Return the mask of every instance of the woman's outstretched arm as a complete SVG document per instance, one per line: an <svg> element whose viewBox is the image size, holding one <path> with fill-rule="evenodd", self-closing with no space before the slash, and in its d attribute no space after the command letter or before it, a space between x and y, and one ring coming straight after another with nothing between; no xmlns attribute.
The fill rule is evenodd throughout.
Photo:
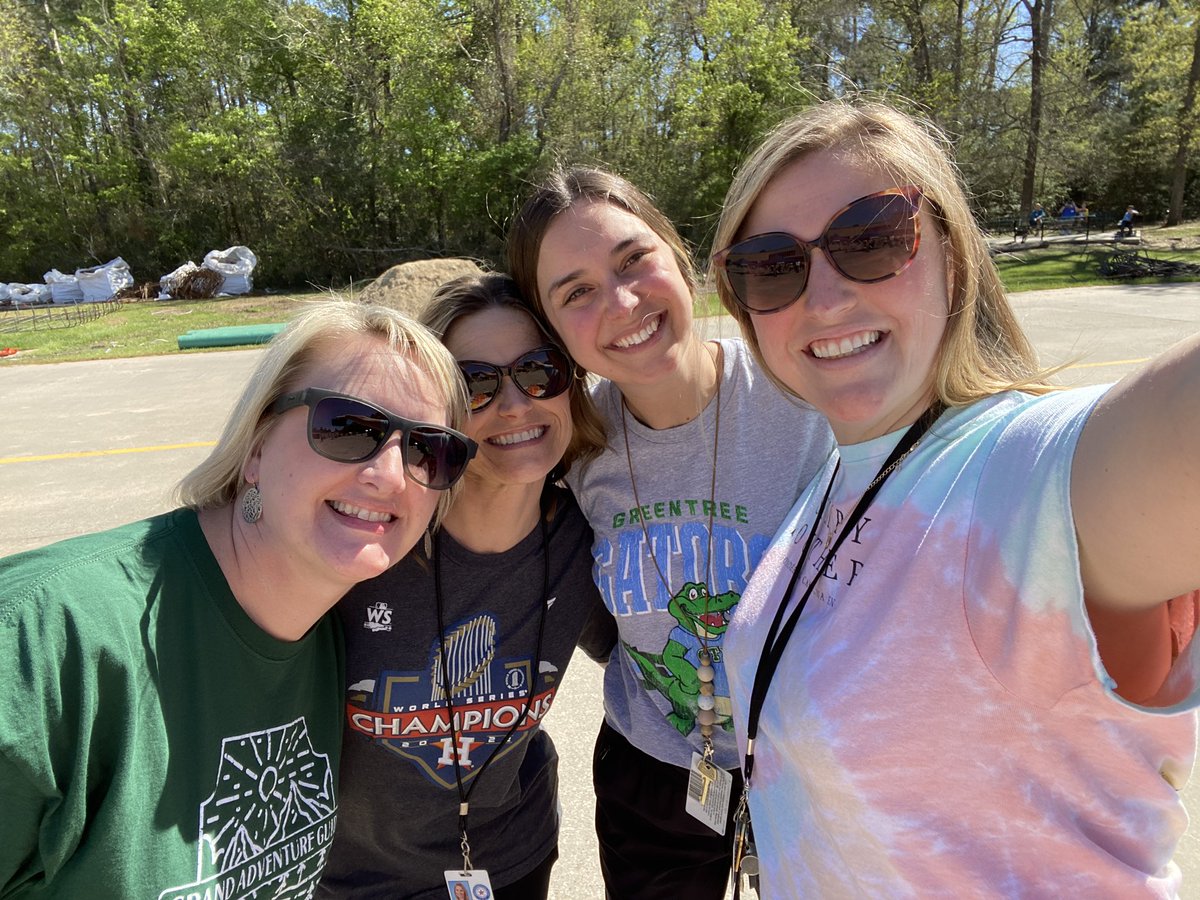
<svg viewBox="0 0 1200 900"><path fill-rule="evenodd" d="M1192 335L1113 387L1100 401L1084 429L1077 446L1072 471L1071 492L1085 592L1091 607L1122 611L1146 609L1200 586L1200 335Z"/></svg>

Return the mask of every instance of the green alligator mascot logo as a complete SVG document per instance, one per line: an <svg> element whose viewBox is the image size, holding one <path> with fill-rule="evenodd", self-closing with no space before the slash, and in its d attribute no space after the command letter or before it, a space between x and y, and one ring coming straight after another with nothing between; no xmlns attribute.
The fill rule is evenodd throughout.
<svg viewBox="0 0 1200 900"><path fill-rule="evenodd" d="M711 595L703 583L686 583L669 602L668 610L678 623L672 630L661 653L643 651L623 641L622 646L639 668L646 689L660 692L670 703L672 708L666 719L686 737L695 728L700 682L697 672L700 650L708 643L714 664L720 661L721 650L719 643L727 628L729 619L741 596L733 592ZM727 731L732 729L728 685L723 665L714 665L716 676L714 683L717 723Z"/></svg>

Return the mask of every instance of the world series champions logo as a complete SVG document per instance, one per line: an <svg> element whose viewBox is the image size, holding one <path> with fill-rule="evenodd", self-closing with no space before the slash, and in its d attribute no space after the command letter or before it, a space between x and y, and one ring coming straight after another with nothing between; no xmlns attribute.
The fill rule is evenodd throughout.
<svg viewBox="0 0 1200 900"><path fill-rule="evenodd" d="M521 744L550 708L557 687L551 686L533 696L526 717L521 720L529 692L537 688L533 661L529 658L497 659L497 623L493 616L484 612L449 629L444 642L434 642L429 651L429 667L423 671L383 671L377 679L359 681L348 688L347 717L349 727L413 763L433 783L448 789L456 787L455 762L466 783L493 753L505 754ZM520 720L517 733L500 748L505 735Z"/></svg>

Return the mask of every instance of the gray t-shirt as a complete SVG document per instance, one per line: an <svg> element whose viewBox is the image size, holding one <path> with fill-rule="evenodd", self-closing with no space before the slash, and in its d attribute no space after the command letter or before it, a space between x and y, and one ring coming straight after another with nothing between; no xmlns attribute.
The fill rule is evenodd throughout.
<svg viewBox="0 0 1200 900"><path fill-rule="evenodd" d="M620 642L605 673L604 694L607 721L637 748L658 760L686 768L703 743L696 722L698 653L706 642L714 659L717 726L714 730L715 762L726 770L739 765L729 712L729 692L720 647L729 619L752 572L799 493L832 452L834 441L825 419L809 407L782 394L767 378L740 338L722 340L724 368L720 394L719 438L716 401L709 403L700 416L680 426L655 431L626 413L623 433L621 395L613 383L602 381L593 394L610 431L606 451L569 481L594 532L594 573L605 603L616 617ZM715 491L712 484L714 442L717 446ZM709 541L710 503L712 527L710 580Z"/></svg>
<svg viewBox="0 0 1200 900"><path fill-rule="evenodd" d="M443 623L457 744L452 741L446 721L434 576L419 548L379 578L358 585L338 605L346 635L347 694L337 829L318 896L398 898L445 898L444 870L462 865L454 749L470 803L469 830L473 866L488 870L492 885L500 888L526 875L544 860L558 840L557 753L540 723L549 712L577 642L594 657L609 649L589 644L593 624L611 643L611 618L601 604L591 578L591 532L568 491L551 488L559 507L549 526L550 585L540 660L535 660L544 577L541 529L536 528L511 550L496 554L474 554L444 532L440 538ZM527 722L501 746L500 741L522 711L532 680L534 696Z"/></svg>

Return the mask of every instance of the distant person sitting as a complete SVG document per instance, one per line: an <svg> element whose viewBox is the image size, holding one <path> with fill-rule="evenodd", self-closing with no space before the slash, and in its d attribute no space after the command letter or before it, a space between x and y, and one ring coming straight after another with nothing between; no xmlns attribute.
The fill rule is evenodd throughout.
<svg viewBox="0 0 1200 900"><path fill-rule="evenodd" d="M1073 199L1068 198L1060 210L1059 215L1061 230L1065 233L1073 230L1074 226L1074 220L1077 218L1079 211Z"/></svg>
<svg viewBox="0 0 1200 900"><path fill-rule="evenodd" d="M1043 205L1039 203L1035 203L1028 216L1028 227L1025 234L1038 233L1040 237L1043 227L1043 221L1046 215Z"/></svg>
<svg viewBox="0 0 1200 900"><path fill-rule="evenodd" d="M1133 225L1135 216L1141 215L1131 204L1126 209L1119 222L1117 232L1117 237L1132 236L1134 231Z"/></svg>

